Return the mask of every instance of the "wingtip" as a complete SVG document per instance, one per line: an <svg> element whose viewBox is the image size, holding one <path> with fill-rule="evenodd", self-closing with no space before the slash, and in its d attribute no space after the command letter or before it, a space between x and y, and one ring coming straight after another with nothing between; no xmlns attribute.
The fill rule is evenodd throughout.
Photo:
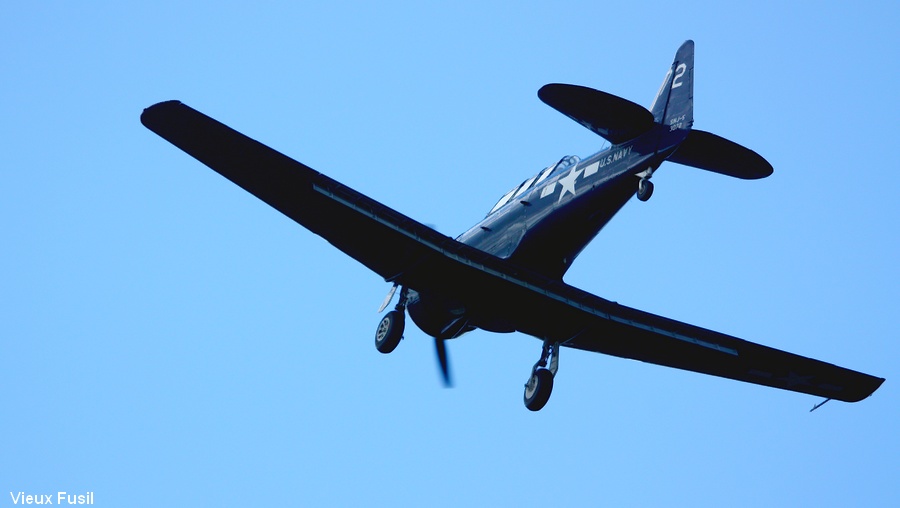
<svg viewBox="0 0 900 508"><path fill-rule="evenodd" d="M852 403L859 402L868 398L874 394L874 392L878 390L884 382L886 378L881 378L871 377L871 383L867 386L862 387L851 396L843 400Z"/></svg>
<svg viewBox="0 0 900 508"><path fill-rule="evenodd" d="M877 378L877 382L874 387L872 391L873 392L868 395L870 395L879 389L882 385L886 379L887 378Z"/></svg>
<svg viewBox="0 0 900 508"><path fill-rule="evenodd" d="M760 156L761 163L755 167L755 171L752 170L745 175L743 179L752 180L756 180L766 178L770 176L774 173L774 168L770 163Z"/></svg>
<svg viewBox="0 0 900 508"><path fill-rule="evenodd" d="M147 123L150 122L154 114L160 111L171 109L173 107L181 106L183 103L178 100L167 100L169 101L164 101L151 105L143 110L140 117L141 122L144 126L149 128L151 126Z"/></svg>

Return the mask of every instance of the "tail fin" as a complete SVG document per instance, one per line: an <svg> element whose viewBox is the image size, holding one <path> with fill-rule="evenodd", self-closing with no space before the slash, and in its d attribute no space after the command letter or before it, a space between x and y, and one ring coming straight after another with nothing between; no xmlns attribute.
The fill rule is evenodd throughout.
<svg viewBox="0 0 900 508"><path fill-rule="evenodd" d="M694 41L688 40L682 44L676 53L674 61L667 73L650 109L656 123L669 126L673 130L680 129L686 131L690 129L693 123L693 81L694 59Z"/></svg>
<svg viewBox="0 0 900 508"><path fill-rule="evenodd" d="M688 39L678 50L674 60L650 109L655 122L668 127L668 131L684 131L685 137L674 154L669 156L669 161L743 179L757 179L767 177L773 173L773 168L765 159L755 152L729 140L704 131L692 130L693 120L693 92L694 42Z"/></svg>
<svg viewBox="0 0 900 508"><path fill-rule="evenodd" d="M705 131L693 130L693 92L694 42L688 39L679 48L649 111L638 105L622 98L582 86L559 84L547 84L537 92L541 100L614 144L622 143L652 130L656 124L663 126L659 131L671 135L667 140L680 145L666 160L743 179L763 178L773 173L772 166L760 155L740 145Z"/></svg>

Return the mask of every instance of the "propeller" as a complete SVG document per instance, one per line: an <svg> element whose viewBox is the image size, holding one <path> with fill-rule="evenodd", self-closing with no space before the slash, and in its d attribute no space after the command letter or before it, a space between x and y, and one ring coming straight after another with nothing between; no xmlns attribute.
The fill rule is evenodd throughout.
<svg viewBox="0 0 900 508"><path fill-rule="evenodd" d="M437 356L443 379L444 385L446 387L452 387L452 383L449 368L449 363L445 343L445 339L439 339L435 339L435 344Z"/></svg>

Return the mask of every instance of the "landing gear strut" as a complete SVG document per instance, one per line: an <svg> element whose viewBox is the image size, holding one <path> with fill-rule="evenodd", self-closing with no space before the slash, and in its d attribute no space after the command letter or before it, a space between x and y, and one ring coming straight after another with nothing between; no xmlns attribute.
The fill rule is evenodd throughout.
<svg viewBox="0 0 900 508"><path fill-rule="evenodd" d="M559 343L553 343L545 340L542 350L541 357L532 369L532 373L528 381L525 385L524 397L524 401L526 408L532 411L538 411L544 407L548 401L552 391L554 378L558 369L559 351Z"/></svg>
<svg viewBox="0 0 900 508"><path fill-rule="evenodd" d="M405 312L407 291L404 287L401 291L399 301L393 310L387 313L380 322L376 330L375 339L375 345L377 350L383 354L387 354L391 352L398 346L403 334L405 326Z"/></svg>

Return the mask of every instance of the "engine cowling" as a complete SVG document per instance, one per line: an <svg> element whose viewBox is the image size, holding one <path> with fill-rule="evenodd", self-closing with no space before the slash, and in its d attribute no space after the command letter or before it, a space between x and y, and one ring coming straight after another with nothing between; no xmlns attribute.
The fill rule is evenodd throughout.
<svg viewBox="0 0 900 508"><path fill-rule="evenodd" d="M423 332L432 337L444 339L455 338L476 328L468 323L465 307L461 304L442 297L431 294L425 294L409 289L407 296L407 311L411 319Z"/></svg>

